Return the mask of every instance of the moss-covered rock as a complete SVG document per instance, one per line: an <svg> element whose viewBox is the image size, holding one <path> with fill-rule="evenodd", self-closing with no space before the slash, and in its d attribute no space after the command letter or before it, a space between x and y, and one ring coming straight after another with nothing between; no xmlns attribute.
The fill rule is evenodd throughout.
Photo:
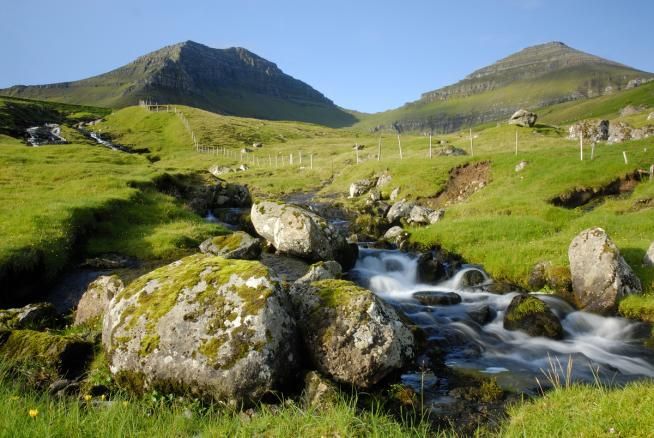
<svg viewBox="0 0 654 438"><path fill-rule="evenodd" d="M114 275L110 276L102 276L91 283L79 301L75 314L74 325L84 324L102 317L104 314L112 298L117 294L124 289L124 284L118 276Z"/></svg>
<svg viewBox="0 0 654 438"><path fill-rule="evenodd" d="M227 259L236 259L255 260L260 257L262 249L262 244L261 239L255 238L244 232L239 231L230 234L213 237L206 240L200 245L201 252L221 256Z"/></svg>
<svg viewBox="0 0 654 438"><path fill-rule="evenodd" d="M347 281L341 280L324 280L308 284L296 283L291 289L291 296L302 338L314 366L321 372L339 382L351 384L363 388L367 388L377 383L392 371L402 367L414 354L415 349L413 336L410 330L406 327L392 308L384 303L371 292Z"/></svg>
<svg viewBox="0 0 654 438"><path fill-rule="evenodd" d="M531 336L541 336L560 340L563 336L563 329L560 322L546 303L534 296L525 294L520 294L514 297L507 309L504 319L504 328L508 330L520 330L525 332Z"/></svg>
<svg viewBox="0 0 654 438"><path fill-rule="evenodd" d="M43 330L47 328L51 328L58 323L58 314L54 306L49 303L32 303L21 308L7 309L0 310L0 330L24 329Z"/></svg>
<svg viewBox="0 0 654 438"><path fill-rule="evenodd" d="M202 397L238 403L252 403L285 381L295 367L295 324L286 308L285 295L266 267L257 261L228 260L221 257L198 254L178 261L154 271L136 280L112 300L103 325L103 341L112 372L123 386L139 391L156 388L168 391L189 392Z"/></svg>
<svg viewBox="0 0 654 438"><path fill-rule="evenodd" d="M315 408L320 409L327 408L337 402L339 397L338 390L335 384L324 377L315 371L310 371L305 375L304 382L304 388L302 396L303 406L307 409Z"/></svg>
<svg viewBox="0 0 654 438"><path fill-rule="evenodd" d="M41 383L48 383L59 378L77 378L84 372L93 352L93 344L77 336L65 335L29 330L14 330L4 332L0 338L0 357L11 366L29 372L36 371L44 376Z"/></svg>

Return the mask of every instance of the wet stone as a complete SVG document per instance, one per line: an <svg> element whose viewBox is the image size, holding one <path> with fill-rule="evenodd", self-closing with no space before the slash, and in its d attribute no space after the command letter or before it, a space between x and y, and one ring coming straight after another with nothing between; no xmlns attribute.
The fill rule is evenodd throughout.
<svg viewBox="0 0 654 438"><path fill-rule="evenodd" d="M458 304L462 302L461 296L453 292L422 291L413 294L413 298L425 305L453 305Z"/></svg>

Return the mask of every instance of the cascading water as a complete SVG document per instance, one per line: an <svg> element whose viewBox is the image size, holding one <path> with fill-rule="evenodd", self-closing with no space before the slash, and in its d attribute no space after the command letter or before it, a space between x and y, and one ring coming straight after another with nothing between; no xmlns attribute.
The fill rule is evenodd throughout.
<svg viewBox="0 0 654 438"><path fill-rule="evenodd" d="M536 377L543 383L543 372L559 361L564 369L571 359L573 379L592 382L597 376L606 382L621 383L641 377L654 377L654 354L642 345L648 330L646 325L621 318L600 316L575 310L564 301L556 297L542 294L534 294L549 305L561 322L565 333L562 340L528 336L525 332L504 330L503 323L505 311L517 292L501 295L485 292L483 286L493 282L482 270L476 267L465 267L448 280L438 285L418 284L417 279L417 257L396 251L361 249L359 259L352 273L352 278L394 306L425 331L430 345L444 352L446 364L451 367L471 369L495 375L502 386L529 393L537 389ZM450 305L423 305L413 297L416 292L459 294L461 303ZM471 274L476 275L478 286L473 288L465 286Z"/></svg>

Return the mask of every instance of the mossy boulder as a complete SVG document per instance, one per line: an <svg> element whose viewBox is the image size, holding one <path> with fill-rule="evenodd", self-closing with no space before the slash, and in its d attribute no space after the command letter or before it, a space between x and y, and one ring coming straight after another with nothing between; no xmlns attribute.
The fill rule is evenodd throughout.
<svg viewBox="0 0 654 438"><path fill-rule="evenodd" d="M581 310L602 314L614 314L620 300L627 295L642 292L642 286L640 280L622 257L618 248L603 229L598 227L585 230L575 237L571 243L568 252L574 301Z"/></svg>
<svg viewBox="0 0 654 438"><path fill-rule="evenodd" d="M377 383L391 372L402 367L413 357L415 350L413 335L400 319L394 309L383 302L371 292L348 281L340 280L323 280L309 284L295 284L291 289L291 298L302 339L313 365L322 373L341 383L351 384L361 388L368 388Z"/></svg>
<svg viewBox="0 0 654 438"><path fill-rule="evenodd" d="M77 336L67 335L60 335L48 332L42 332L29 330L0 331L0 356L6 363L24 370L29 369L31 374L40 374L39 383L48 384L60 378L77 378L83 374L93 354L93 344Z"/></svg>
<svg viewBox="0 0 654 438"><path fill-rule="evenodd" d="M124 285L119 276L114 275L110 276L101 276L91 283L79 301L75 314L74 325L84 324L102 317L106 311L110 301L113 297L124 289Z"/></svg>
<svg viewBox="0 0 654 438"><path fill-rule="evenodd" d="M0 330L25 329L42 330L46 328L51 328L58 323L58 314L54 306L49 303L32 303L21 308L5 309L0 310Z"/></svg>
<svg viewBox="0 0 654 438"><path fill-rule="evenodd" d="M357 245L352 245L347 242L343 233L320 216L299 206L288 204L283 204L267 201L263 201L253 204L251 211L251 219L257 233L275 247L279 252L305 259L312 262L334 260L340 263L344 270L348 270L355 264L358 253Z"/></svg>
<svg viewBox="0 0 654 438"><path fill-rule="evenodd" d="M197 254L158 269L136 280L112 300L104 319L102 339L112 373L121 385L139 392L152 389L193 394L199 397L239 404L247 404L258 401L263 395L285 383L296 366L295 325L284 293L267 268L257 261L231 260L216 256Z"/></svg>
<svg viewBox="0 0 654 438"><path fill-rule="evenodd" d="M316 371L310 371L305 375L304 382L304 388L302 396L303 405L305 409L324 409L333 405L338 401L339 397L338 389L335 384Z"/></svg>
<svg viewBox="0 0 654 438"><path fill-rule="evenodd" d="M303 276L296 281L300 283L311 283L317 281L331 279L337 279L341 277L342 273L342 268L338 262L332 261L325 262L318 262L310 266L309 271Z"/></svg>
<svg viewBox="0 0 654 438"><path fill-rule="evenodd" d="M519 294L513 298L505 313L504 322L504 328L507 330L519 330L523 331L531 336L540 336L555 339L561 339L563 336L563 329L559 320L546 303L534 296L525 294Z"/></svg>
<svg viewBox="0 0 654 438"><path fill-rule="evenodd" d="M201 243L200 248L201 252L221 256L227 259L236 259L255 260L260 257L262 249L262 240L251 236L247 233L241 231L237 231L227 235L218 236L210 238Z"/></svg>

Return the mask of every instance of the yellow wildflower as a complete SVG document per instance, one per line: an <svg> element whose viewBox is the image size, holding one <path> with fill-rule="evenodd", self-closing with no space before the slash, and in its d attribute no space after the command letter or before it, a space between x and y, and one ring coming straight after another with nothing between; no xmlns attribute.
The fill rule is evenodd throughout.
<svg viewBox="0 0 654 438"><path fill-rule="evenodd" d="M28 415L32 418L36 418L37 417L39 413L38 409L31 409L28 411Z"/></svg>
<svg viewBox="0 0 654 438"><path fill-rule="evenodd" d="M84 395L84 400L88 402L89 401L92 399L92 396L88 394Z"/></svg>

